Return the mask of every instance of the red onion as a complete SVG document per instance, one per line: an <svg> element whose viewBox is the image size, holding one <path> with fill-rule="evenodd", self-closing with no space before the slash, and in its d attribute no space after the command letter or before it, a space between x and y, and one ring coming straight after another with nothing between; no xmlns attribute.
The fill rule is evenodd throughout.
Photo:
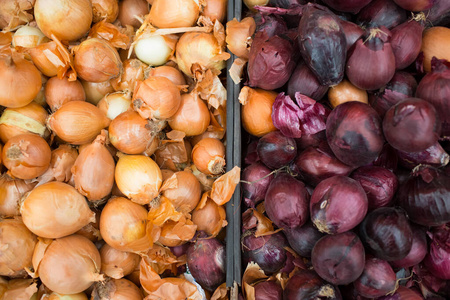
<svg viewBox="0 0 450 300"><path fill-rule="evenodd" d="M264 32L266 33L268 38L278 35L284 34L284 33L288 31L288 30L287 26L285 22L281 17L276 15L256 14L254 18L257 26L256 28L256 32Z"/></svg>
<svg viewBox="0 0 450 300"><path fill-rule="evenodd" d="M415 152L406 152L397 150L400 164L404 167L412 169L419 165L426 165L436 167L440 167L445 166L449 163L450 157L447 153L437 141L435 144L428 148L423 151Z"/></svg>
<svg viewBox="0 0 450 300"><path fill-rule="evenodd" d="M309 211L308 207L309 195L304 184L286 173L281 173L274 178L270 184L266 194L265 202L264 202L267 215L272 220L274 224L281 228L294 228L305 224L309 216Z"/></svg>
<svg viewBox="0 0 450 300"><path fill-rule="evenodd" d="M377 208L391 205L395 193L398 187L398 179L394 173L384 168L375 166L368 166L364 167L360 167L352 173L351 177L360 183L367 195L369 211Z"/></svg>
<svg viewBox="0 0 450 300"><path fill-rule="evenodd" d="M309 147L319 147L322 142L326 142L326 132L327 131L323 130L313 135L302 135L302 137L298 139L296 139L297 147L298 150L304 150L308 148Z"/></svg>
<svg viewBox="0 0 450 300"><path fill-rule="evenodd" d="M441 279L437 277L426 268L422 263L413 267L414 272L417 276L419 280L419 285L422 290L430 290L433 292L446 297L445 299L450 298L450 281Z"/></svg>
<svg viewBox="0 0 450 300"><path fill-rule="evenodd" d="M347 50L349 50L356 42L358 40L363 36L364 32L364 31L361 27L356 24L355 23L343 20L339 20L343 28L346 38Z"/></svg>
<svg viewBox="0 0 450 300"><path fill-rule="evenodd" d="M394 291L396 287L396 275L389 263L383 260L377 258L371 257L366 259L364 270L362 275L354 282L355 288L359 294L365 297L372 298L383 296L390 292Z"/></svg>
<svg viewBox="0 0 450 300"><path fill-rule="evenodd" d="M242 192L246 206L254 208L256 204L263 200L264 200L268 187L274 176L271 174L271 170L261 163L257 162L245 168L242 173Z"/></svg>
<svg viewBox="0 0 450 300"><path fill-rule="evenodd" d="M395 61L396 69L399 70L403 69L407 67L413 63L419 55L422 43L422 35L424 28L424 24L425 16L423 13L410 20L409 20L399 25L392 29L391 46L395 56Z"/></svg>
<svg viewBox="0 0 450 300"><path fill-rule="evenodd" d="M397 170L398 160L397 150L396 150L391 146L387 143L383 146L383 149L378 157L373 161L372 165L382 167L394 172Z"/></svg>
<svg viewBox="0 0 450 300"><path fill-rule="evenodd" d="M322 299L342 299L339 291L336 287L332 285L327 283L321 278L312 270L300 270L290 277L286 284L283 294L283 300L294 300L301 299L305 300Z"/></svg>
<svg viewBox="0 0 450 300"><path fill-rule="evenodd" d="M275 169L279 168L287 164L295 158L297 151L297 147L294 139L285 136L279 131L273 131L263 136L259 141L257 147L257 152L260 159L266 166L270 168Z"/></svg>
<svg viewBox="0 0 450 300"><path fill-rule="evenodd" d="M368 29L364 37L358 40L350 51L346 67L346 74L351 83L360 89L369 90L375 90L380 88L387 84L393 77L395 73L395 56L390 42L391 34L386 27Z"/></svg>
<svg viewBox="0 0 450 300"><path fill-rule="evenodd" d="M450 280L450 228L448 225L444 225L441 227L435 228L432 232L428 233L431 239L430 250L428 254L425 258L423 262L427 269L433 274L437 277L446 280Z"/></svg>
<svg viewBox="0 0 450 300"><path fill-rule="evenodd" d="M450 62L447 62L433 58L431 63L432 65L432 71L426 74L420 82L417 88L416 96L425 100L433 104L439 114L442 125L442 136L446 137L450 137L450 103L449 99L450 89Z"/></svg>
<svg viewBox="0 0 450 300"><path fill-rule="evenodd" d="M404 259L410 251L412 246L412 230L405 213L399 209L391 207L381 207L369 213L360 226L360 236L365 246L377 257L389 261Z"/></svg>
<svg viewBox="0 0 450 300"><path fill-rule="evenodd" d="M259 139L254 138L250 143L249 141L248 146L245 147L244 156L245 157L244 160L245 164L252 164L257 162L260 160L259 158L256 150Z"/></svg>
<svg viewBox="0 0 450 300"><path fill-rule="evenodd" d="M314 246L319 239L326 234L319 232L317 229L309 219L308 222L302 226L297 227L293 228L285 228L284 232L291 247L297 254L303 257L311 257L311 253Z"/></svg>
<svg viewBox="0 0 450 300"><path fill-rule="evenodd" d="M417 12L426 10L431 8L436 0L394 0L394 2L405 10Z"/></svg>
<svg viewBox="0 0 450 300"><path fill-rule="evenodd" d="M407 12L403 9L397 5L391 0L373 0L370 4L364 7L360 12L357 17L357 22L362 25L373 27L377 27L384 26L390 29L406 21L407 17Z"/></svg>
<svg viewBox="0 0 450 300"><path fill-rule="evenodd" d="M312 98L316 100L319 100L323 98L327 92L329 87L326 85L321 85L317 77L305 63L304 61L300 61L291 76L288 82L287 91L288 95L294 99L296 91L304 95Z"/></svg>
<svg viewBox="0 0 450 300"><path fill-rule="evenodd" d="M348 177L340 176L335 176L324 180L317 186L312 195L310 203L310 209L311 219L314 224L321 232L325 232L329 234L343 233L356 227L364 218L368 210L368 200L365 192L358 182Z"/></svg>
<svg viewBox="0 0 450 300"><path fill-rule="evenodd" d="M377 300L423 300L424 298L418 292L414 291L413 290L403 286L399 286L399 287L394 294L377 298Z"/></svg>
<svg viewBox="0 0 450 300"><path fill-rule="evenodd" d="M378 157L383 147L383 137L381 127L381 121L377 113L368 105L360 102L352 101L338 105L330 114L327 120L326 133L328 142L333 152L339 160L350 166L356 167L366 165L370 163Z"/></svg>
<svg viewBox="0 0 450 300"><path fill-rule="evenodd" d="M323 0L323 2L332 8L338 11L354 13L354 14L358 13L361 9L371 2L373 0Z"/></svg>
<svg viewBox="0 0 450 300"><path fill-rule="evenodd" d="M423 151L437 142L441 131L441 124L435 108L428 102L418 98L409 98L398 103L389 109L386 114L383 121L383 129L385 137L389 144L398 150L413 152Z"/></svg>
<svg viewBox="0 0 450 300"><path fill-rule="evenodd" d="M410 251L406 257L400 260L391 261L391 265L396 268L408 268L418 264L424 259L427 252L427 243L425 231L421 227L414 225L411 226L413 235L412 246Z"/></svg>
<svg viewBox="0 0 450 300"><path fill-rule="evenodd" d="M282 299L283 290L281 286L281 285L274 281L265 281L258 283L254 286L255 298L255 299L262 300L277 300Z"/></svg>
<svg viewBox="0 0 450 300"><path fill-rule="evenodd" d="M354 233L349 231L344 233L333 235L326 235L317 242L312 252L312 264L317 274L325 280L336 285L341 285L348 284L356 280L362 273L364 269L365 259L365 255L364 248L358 236Z"/></svg>
<svg viewBox="0 0 450 300"><path fill-rule="evenodd" d="M344 300L371 300L368 298L364 297L359 294L355 288L354 284L350 284L345 286L340 286L340 290L342 294Z"/></svg>
<svg viewBox="0 0 450 300"><path fill-rule="evenodd" d="M425 12L427 16L427 21L431 22L434 26L443 26L447 25L447 27L450 23L450 1L446 0L435 0L435 2L431 9Z"/></svg>
<svg viewBox="0 0 450 300"><path fill-rule="evenodd" d="M274 7L289 8L294 5L302 4L306 1L302 0L269 0L269 5Z"/></svg>

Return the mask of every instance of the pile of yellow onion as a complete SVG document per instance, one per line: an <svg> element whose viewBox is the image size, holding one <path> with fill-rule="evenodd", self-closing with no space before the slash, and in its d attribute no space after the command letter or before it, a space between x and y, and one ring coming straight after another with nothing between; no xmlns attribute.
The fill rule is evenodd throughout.
<svg viewBox="0 0 450 300"><path fill-rule="evenodd" d="M0 299L169 299L167 295L197 290L189 299L198 299L201 289L185 278L182 271L187 258L182 250L200 230L212 237L224 238L224 228L227 224L224 204L229 201L239 179L239 167L226 172L225 148L226 114L225 65L229 56L225 48L225 32L223 24L228 0L1 0L0 6L0 162ZM227 299L221 290L214 299Z"/></svg>

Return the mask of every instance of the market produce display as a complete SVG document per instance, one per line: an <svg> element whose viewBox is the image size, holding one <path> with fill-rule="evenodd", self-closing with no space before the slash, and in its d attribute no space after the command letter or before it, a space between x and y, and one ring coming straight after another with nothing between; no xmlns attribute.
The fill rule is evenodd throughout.
<svg viewBox="0 0 450 300"><path fill-rule="evenodd" d="M243 0L244 10L226 25L228 49L237 57L229 71L234 82L239 85L243 134L242 146L243 168L241 185L242 211L241 243L243 272L240 295L243 299L315 299L390 299L450 299L450 170L449 166L450 114L450 2L445 0L327 0L315 1L293 0Z"/></svg>
<svg viewBox="0 0 450 300"><path fill-rule="evenodd" d="M231 56L226 50L225 26L228 0L0 0L0 300L44 300L67 299L77 300L228 299L229 293L225 282L227 257L225 252L227 219L225 207L240 180L240 169L225 157L227 142L227 117L226 62Z"/></svg>

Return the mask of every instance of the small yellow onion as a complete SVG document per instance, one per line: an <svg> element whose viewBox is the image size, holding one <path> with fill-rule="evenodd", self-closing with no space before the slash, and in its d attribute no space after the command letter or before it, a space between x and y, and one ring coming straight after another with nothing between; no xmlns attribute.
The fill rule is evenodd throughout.
<svg viewBox="0 0 450 300"><path fill-rule="evenodd" d="M140 19L144 19L145 15L149 14L149 7L148 3L144 0L124 0L119 2L119 13L118 18L122 26L130 25L138 29L141 25Z"/></svg>
<svg viewBox="0 0 450 300"><path fill-rule="evenodd" d="M168 78L171 81L176 85L186 85L186 80L183 75L181 71L180 71L174 67L168 66L158 66L160 67L151 68L148 73L148 77L155 76Z"/></svg>
<svg viewBox="0 0 450 300"><path fill-rule="evenodd" d="M28 230L20 218L16 218L12 219L0 219L0 276L23 277L27 274L24 268L30 268L32 265L32 256L37 240L36 236Z"/></svg>
<svg viewBox="0 0 450 300"><path fill-rule="evenodd" d="M52 181L56 181L68 183L72 178L72 174L71 169L75 162L78 156L77 150L69 145L65 144L61 144L57 149L52 150L51 157L50 166L44 174L37 178L39 185Z"/></svg>
<svg viewBox="0 0 450 300"><path fill-rule="evenodd" d="M96 247L91 241L84 237L79 235L73 235L51 241L47 241L45 246L38 245L44 242L39 242L34 252L33 259L33 266L35 271L38 275L44 285L54 292L62 294L74 294L82 292L91 286L94 282L103 280L104 276L100 274L100 268L101 262L100 255Z"/></svg>
<svg viewBox="0 0 450 300"><path fill-rule="evenodd" d="M101 83L91 82L81 80L86 96L86 101L87 101L95 105L97 105L100 100L106 95L115 91L110 82L111 81L99 82Z"/></svg>
<svg viewBox="0 0 450 300"><path fill-rule="evenodd" d="M122 197L116 197L110 199L105 206L102 211L100 219L100 231L103 238L106 243L113 248L122 251L144 252L151 248L152 244L151 236L147 232L147 217L148 211L142 206Z"/></svg>
<svg viewBox="0 0 450 300"><path fill-rule="evenodd" d="M254 10L254 6L266 6L269 2L269 0L243 0L244 3L249 9Z"/></svg>
<svg viewBox="0 0 450 300"><path fill-rule="evenodd" d="M48 114L44 108L35 102L32 102L27 105L19 108L8 108L4 110L0 118L0 138L5 143L11 138L21 134L30 133L38 135L46 139L49 135L49 131L46 127L46 121Z"/></svg>
<svg viewBox="0 0 450 300"><path fill-rule="evenodd" d="M183 94L181 97L181 102L180 106L177 111L168 121L168 123L173 130L184 132L188 136L192 136L199 135L206 131L210 123L210 113L207 106L204 101L195 94L191 93L189 94Z"/></svg>
<svg viewBox="0 0 450 300"><path fill-rule="evenodd" d="M12 137L4 146L2 152L2 160L5 167L9 169L9 173L13 176L22 179L32 179L41 175L47 170L50 164L51 156L51 149L45 140L41 137L34 134L23 134Z"/></svg>
<svg viewBox="0 0 450 300"><path fill-rule="evenodd" d="M115 175L116 183L121 192L133 201L139 204L147 204L156 197L158 196L162 181L162 176L161 171L157 164L149 157L142 155L124 155L119 158L116 166Z"/></svg>
<svg viewBox="0 0 450 300"><path fill-rule="evenodd" d="M187 212L191 212L197 205L200 200L201 194L201 188L200 184L198 180L191 172L187 171L181 171L175 173L176 183L175 187L173 187L166 189L161 194L171 201L174 206L178 211Z"/></svg>
<svg viewBox="0 0 450 300"><path fill-rule="evenodd" d="M4 174L0 176L0 217L16 216L20 215L19 206L20 200L24 194L32 190L36 184L20 179L11 178L8 174Z"/></svg>
<svg viewBox="0 0 450 300"><path fill-rule="evenodd" d="M61 294L54 292L50 293L52 294L45 294L39 299L36 300L88 300L88 298L85 293L81 292L82 293L70 294Z"/></svg>
<svg viewBox="0 0 450 300"><path fill-rule="evenodd" d="M54 112L58 109L64 104L70 101L85 101L86 97L84 89L80 81L76 80L71 82L67 77L61 79L57 77L51 77L47 82L45 88L45 98L47 103L52 111Z"/></svg>
<svg viewBox="0 0 450 300"><path fill-rule="evenodd" d="M60 138L66 142L76 145L82 145L93 141L103 128L109 126L110 121L101 110L92 104L84 101L71 101L64 104L64 105L48 118L47 123L48 128L56 134Z"/></svg>
<svg viewBox="0 0 450 300"><path fill-rule="evenodd" d="M256 29L256 25L255 21L253 17L246 17L239 22L235 18L226 24L226 38L227 46L230 51L237 56L241 58L248 59L249 55L250 48L249 43Z"/></svg>
<svg viewBox="0 0 450 300"><path fill-rule="evenodd" d="M154 36L144 37L138 40L135 45L134 50L137 58L147 64L151 66L160 66L166 63L169 59L175 47L176 41L177 39L170 36L152 35Z"/></svg>
<svg viewBox="0 0 450 300"><path fill-rule="evenodd" d="M124 112L131 109L131 94L124 92L117 92L106 95L97 105L97 107L111 120L115 119L119 115Z"/></svg>
<svg viewBox="0 0 450 300"><path fill-rule="evenodd" d="M220 140L212 138L204 138L197 143L192 150L192 158L193 162L198 169L200 171L208 175L217 175L223 172L225 165L225 149L224 145Z"/></svg>
<svg viewBox="0 0 450 300"><path fill-rule="evenodd" d="M450 62L450 53L448 50L450 47L450 28L443 27L439 26L435 26L425 30L423 34L421 51L423 52L424 58L423 64L426 72L431 72L431 61L433 57L440 59L444 59Z"/></svg>
<svg viewBox="0 0 450 300"><path fill-rule="evenodd" d="M343 103L351 101L356 101L368 104L368 96L366 91L358 88L349 81L345 79L337 85L331 86L328 92L328 98L330 103L333 108Z"/></svg>
<svg viewBox="0 0 450 300"><path fill-rule="evenodd" d="M149 15L151 23L155 26L161 28L166 28L189 27L194 26L199 16L199 6L197 1L191 0L173 0L169 1L163 0L154 0L150 10L150 14Z"/></svg>
<svg viewBox="0 0 450 300"><path fill-rule="evenodd" d="M11 108L15 108L22 107L32 102L39 92L41 88L42 82L41 75L38 69L30 62L24 59L21 55L14 53L11 55L0 55L0 105Z"/></svg>
<svg viewBox="0 0 450 300"><path fill-rule="evenodd" d="M84 197L78 193L76 189L67 184L59 182L50 182L34 188L23 200L21 204L20 211L23 218L23 221L30 231L41 237L50 238L60 238L74 233L91 222L95 222L95 214L90 210Z"/></svg>
<svg viewBox="0 0 450 300"><path fill-rule="evenodd" d="M102 39L96 38L92 38L84 41L79 45L74 47L74 67L77 72L78 76L86 81L95 82L103 82L111 79L120 76L123 68L121 59L116 49L108 42Z"/></svg>
<svg viewBox="0 0 450 300"><path fill-rule="evenodd" d="M141 259L139 255L134 253L122 251L113 248L109 245L105 243L100 250L101 262L101 272L110 277L115 279L119 279L132 273L139 265Z"/></svg>
<svg viewBox="0 0 450 300"><path fill-rule="evenodd" d="M135 109L143 118L164 120L172 117L177 111L180 105L181 99L180 91L174 83L168 79L163 77L150 77L138 84L133 95L133 105Z"/></svg>
<svg viewBox="0 0 450 300"><path fill-rule="evenodd" d="M37 24L44 34L48 37L52 38L53 33L59 40L70 41L75 41L82 37L89 31L93 16L92 13L92 4L90 0L36 0L34 8L34 13Z"/></svg>
<svg viewBox="0 0 450 300"><path fill-rule="evenodd" d="M92 0L93 18L93 22L96 23L102 21L100 20L105 20L110 23L114 22L117 18L119 13L119 8L118 1L116 0Z"/></svg>
<svg viewBox="0 0 450 300"><path fill-rule="evenodd" d="M201 201L197 207L192 213L192 220L195 225L197 225L197 230L206 232L209 235L214 237L218 235L222 228L227 225L226 217L226 213L224 207L218 205L211 199L205 194L204 194Z"/></svg>
<svg viewBox="0 0 450 300"><path fill-rule="evenodd" d="M38 28L26 25L21 27L14 33L12 43L13 47L17 47L17 46L25 48L30 48L35 47L41 44L49 41L42 31Z"/></svg>
<svg viewBox="0 0 450 300"><path fill-rule="evenodd" d="M272 121L272 107L276 97L277 97L277 93L272 91L268 91L260 89L254 89L245 86L242 89L239 96L239 100L242 105L241 111L242 125L247 132L255 136L260 137L270 132L277 130Z"/></svg>
<svg viewBox="0 0 450 300"><path fill-rule="evenodd" d="M45 76L52 77L64 72L69 66L70 59L67 56L69 51L65 48L59 48L63 45L58 45L56 42L53 41L36 46L33 48L28 49L28 53L29 53L34 64Z"/></svg>
<svg viewBox="0 0 450 300"><path fill-rule="evenodd" d="M209 17L214 23L217 19L220 23L221 22L223 21L225 17L227 12L227 8L228 0L205 0L205 6L201 14L204 16Z"/></svg>
<svg viewBox="0 0 450 300"><path fill-rule="evenodd" d="M102 199L110 194L114 183L114 175L115 163L111 154L105 146L107 136L105 131L96 138L93 142L80 152L71 170L74 177L75 187L79 193L86 197L90 201L96 201Z"/></svg>
<svg viewBox="0 0 450 300"><path fill-rule="evenodd" d="M107 279L106 282L100 282L96 284L92 293L92 299L97 299L120 300L142 300L143 296L141 290L132 282L126 279Z"/></svg>
<svg viewBox="0 0 450 300"><path fill-rule="evenodd" d="M132 58L133 59L128 59L123 62L123 71L120 77L109 80L115 91L124 91L126 90L132 92L134 91L136 86L139 81L143 81L144 77L145 71L148 66L138 59Z"/></svg>

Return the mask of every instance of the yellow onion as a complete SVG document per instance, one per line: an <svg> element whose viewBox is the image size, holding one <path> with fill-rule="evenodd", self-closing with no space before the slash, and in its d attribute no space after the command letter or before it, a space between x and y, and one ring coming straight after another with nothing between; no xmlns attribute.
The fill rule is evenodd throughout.
<svg viewBox="0 0 450 300"><path fill-rule="evenodd" d="M114 183L114 175L115 163L111 154L105 146L107 136L105 131L100 135L88 146L82 151L80 153L71 170L74 177L75 187L79 193L86 197L90 201L100 200L110 194Z"/></svg>
<svg viewBox="0 0 450 300"><path fill-rule="evenodd" d="M49 294L45 294L39 299L36 300L88 300L88 298L85 293L81 292L82 293L70 294L61 294L54 292L53 292Z"/></svg>
<svg viewBox="0 0 450 300"><path fill-rule="evenodd" d="M45 98L45 86L48 80L48 79L45 75L41 73L41 77L42 83L41 88L37 95L32 101L44 107L47 105Z"/></svg>
<svg viewBox="0 0 450 300"><path fill-rule="evenodd" d="M30 48L35 47L41 44L49 41L47 37L44 35L40 29L32 26L25 25L21 27L14 33L12 43L13 47L17 47L17 46L25 48Z"/></svg>
<svg viewBox="0 0 450 300"><path fill-rule="evenodd" d="M27 13L26 11L30 10L34 7L35 0L4 0L0 2L0 29L8 30L16 27L20 25L25 24L33 19L32 15Z"/></svg>
<svg viewBox="0 0 450 300"><path fill-rule="evenodd" d="M102 239L101 234L99 229L100 217L101 211L95 208L93 211L94 211L95 215L95 222L92 222L88 224L76 232L75 234L84 236L93 242L101 241Z"/></svg>
<svg viewBox="0 0 450 300"><path fill-rule="evenodd" d="M194 238L197 228L197 226L193 224L190 219L181 218L182 221L175 221L169 220L164 223L161 228L160 235L158 241L161 244L167 247L174 247L182 245Z"/></svg>
<svg viewBox="0 0 450 300"><path fill-rule="evenodd" d="M197 205L200 200L201 194L201 188L200 184L198 180L191 172L187 171L180 171L175 173L176 183L173 187L169 187L162 192L162 195L169 199L177 210L184 212L191 212Z"/></svg>
<svg viewBox="0 0 450 300"><path fill-rule="evenodd" d="M61 144L57 149L52 150L51 157L50 165L46 172L42 175L37 178L39 185L52 181L56 181L68 183L72 178L72 174L71 169L75 162L78 156L77 150L69 145L65 144Z"/></svg>
<svg viewBox="0 0 450 300"><path fill-rule="evenodd" d="M168 79L163 77L150 77L138 84L133 95L133 105L136 111L144 118L164 120L172 117L177 111L181 102L181 96L178 87Z"/></svg>
<svg viewBox="0 0 450 300"><path fill-rule="evenodd" d="M243 0L244 3L249 9L254 10L254 6L264 6L268 4L269 2L269 0Z"/></svg>
<svg viewBox="0 0 450 300"><path fill-rule="evenodd" d="M46 139L49 135L49 132L45 125L48 114L44 108L35 102L32 102L27 105L19 108L8 108L4 110L0 118L0 138L5 143L11 138L21 134L30 133L38 135Z"/></svg>
<svg viewBox="0 0 450 300"><path fill-rule="evenodd" d="M110 199L105 206L102 211L100 219L100 231L103 238L106 243L113 248L122 251L144 252L151 248L152 244L151 237L147 231L147 217L148 211L142 206L122 197L116 197Z"/></svg>
<svg viewBox="0 0 450 300"><path fill-rule="evenodd" d="M62 44L51 41L52 42L45 43L29 49L27 52L29 53L34 64L45 76L52 77L58 75L64 75L70 66L70 59L68 51Z"/></svg>
<svg viewBox="0 0 450 300"><path fill-rule="evenodd" d="M119 55L116 49L109 43L102 39L92 38L84 41L73 49L74 53L74 66L78 76L86 81L95 82L103 82L111 79L120 76L122 71L122 63Z"/></svg>
<svg viewBox="0 0 450 300"><path fill-rule="evenodd" d="M86 101L87 101L95 105L97 105L100 100L106 95L110 93L114 92L114 89L109 81L102 82L98 83L81 80L86 96Z"/></svg>
<svg viewBox="0 0 450 300"><path fill-rule="evenodd" d="M214 72L220 73L220 72L226 65L225 59L229 56L224 56L225 50L223 46L219 44L213 33L193 32L187 32L182 35L177 44L176 49L176 58L178 66L183 73L193 78L192 68L191 70L193 64L197 64L206 69L210 69Z"/></svg>
<svg viewBox="0 0 450 300"><path fill-rule="evenodd" d="M242 126L247 132L255 136L260 137L270 132L277 130L272 121L272 107L276 97L277 97L277 93L272 91L268 91L260 89L253 89L249 87L243 87L239 96L239 100L242 105L241 112Z"/></svg>
<svg viewBox="0 0 450 300"><path fill-rule="evenodd" d="M44 285L54 292L62 294L74 294L82 292L91 286L94 282L104 280L103 275L99 274L101 262L100 255L96 247L91 241L84 237L79 235L73 235L47 242L46 249L41 250L39 243L35 250L33 257L33 266L35 271L38 275Z"/></svg>
<svg viewBox="0 0 450 300"><path fill-rule="evenodd" d="M109 125L110 121L100 109L90 103L82 101L71 101L66 103L52 115L51 115L47 121L47 126L60 138L66 142L71 144L80 145L92 142L102 129Z"/></svg>
<svg viewBox="0 0 450 300"><path fill-rule="evenodd" d="M41 175L48 169L51 158L51 149L45 140L40 136L32 134L23 134L12 137L4 146L2 152L2 160L5 167L9 169L9 173L13 176L22 179L32 179Z"/></svg>
<svg viewBox="0 0 450 300"><path fill-rule="evenodd" d="M368 104L368 96L366 91L358 88L349 81L345 79L335 86L331 86L328 92L328 98L330 103L333 108L340 104L351 101L356 101Z"/></svg>
<svg viewBox="0 0 450 300"><path fill-rule="evenodd" d="M431 61L433 57L440 59L444 59L450 61L450 54L448 50L450 46L450 28L443 27L439 26L435 26L425 30L423 34L421 51L423 52L424 58L423 62L425 71L430 72L431 70Z"/></svg>
<svg viewBox="0 0 450 300"><path fill-rule="evenodd" d="M224 145L220 140L212 138L204 138L197 143L192 150L192 158L193 162L198 169L200 171L208 175L217 175L223 172L225 164L225 149Z"/></svg>
<svg viewBox="0 0 450 300"><path fill-rule="evenodd" d="M205 0L205 6L201 14L204 16L209 17L214 23L217 19L220 23L221 22L223 21L225 17L227 12L227 8L228 0Z"/></svg>
<svg viewBox="0 0 450 300"><path fill-rule="evenodd" d="M250 48L249 43L256 29L256 25L255 21L253 17L246 17L239 22L235 18L226 24L226 38L227 46L230 51L237 56L241 58L248 59L249 55Z"/></svg>
<svg viewBox="0 0 450 300"><path fill-rule="evenodd" d="M11 55L0 55L0 105L6 107L15 108L22 107L30 103L37 95L41 89L42 81L40 72L32 63L24 59L21 55L14 53Z"/></svg>
<svg viewBox="0 0 450 300"><path fill-rule="evenodd" d="M166 28L189 27L194 26L199 16L199 6L197 1L191 0L173 0L169 1L163 0L154 0L152 5L150 11L149 17L152 24L153 25L160 28Z"/></svg>
<svg viewBox="0 0 450 300"><path fill-rule="evenodd" d="M122 91L126 90L132 92L134 91L136 86L138 82L144 80L144 75L147 65L138 59L132 58L133 59L128 59L123 62L123 70L122 75L118 77L110 80L111 84L116 91Z"/></svg>
<svg viewBox="0 0 450 300"><path fill-rule="evenodd" d="M149 7L148 3L144 0L124 0L119 2L119 13L118 18L122 26L130 25L138 29L141 25L140 19L144 19L145 15L149 14Z"/></svg>
<svg viewBox="0 0 450 300"><path fill-rule="evenodd" d="M32 265L32 257L37 239L35 235L29 231L20 218L13 219L0 219L0 276L21 277L27 276L24 268L30 268Z"/></svg>
<svg viewBox="0 0 450 300"><path fill-rule="evenodd" d="M115 175L116 183L121 192L133 201L140 204L148 204L153 199L158 196L162 181L162 176L161 171L157 164L149 157L142 155L124 155L119 158L116 166Z"/></svg>
<svg viewBox="0 0 450 300"><path fill-rule="evenodd" d="M136 43L134 47L134 51L137 58L151 66L160 66L164 64L168 61L172 54L176 43L178 39L178 36L170 35L151 35L153 36L144 37L140 38Z"/></svg>
<svg viewBox="0 0 450 300"><path fill-rule="evenodd" d="M105 243L100 250L101 262L101 272L110 277L115 279L119 279L132 273L139 265L141 259L139 255L134 253L122 251L113 248L109 245Z"/></svg>
<svg viewBox="0 0 450 300"><path fill-rule="evenodd" d="M45 97L46 101L50 108L53 112L60 108L64 104L70 101L85 101L86 97L83 86L79 80L71 81L66 77L61 79L57 77L51 77L47 82L45 89Z"/></svg>
<svg viewBox="0 0 450 300"><path fill-rule="evenodd" d="M106 95L97 105L97 107L111 120L115 119L119 115L127 110L131 109L131 94L124 92L117 92Z"/></svg>
<svg viewBox="0 0 450 300"><path fill-rule="evenodd" d="M158 145L159 140L156 135L159 128L156 126L152 126L155 122L144 119L136 111L127 111L117 116L111 123L109 127L109 138L112 145L118 150L126 154L141 154L151 147L154 142Z"/></svg>
<svg viewBox="0 0 450 300"><path fill-rule="evenodd" d="M163 77L164 77L170 80L176 85L186 85L186 81L183 75L179 70L174 67L168 66L158 66L160 67L151 68L148 73L148 77L154 76Z"/></svg>
<svg viewBox="0 0 450 300"><path fill-rule="evenodd" d="M20 211L23 218L23 221L30 231L41 237L50 238L60 238L74 233L91 222L95 222L95 214L90 210L84 197L76 191L76 189L67 184L59 182L50 182L39 186L34 189L26 196L21 204Z"/></svg>
<svg viewBox="0 0 450 300"><path fill-rule="evenodd" d="M33 295L34 296L38 290L36 280L30 279L13 279L8 282L2 298L0 299L6 300L10 299L19 300L24 299L36 300L38 299L33 299ZM0 296L2 296L1 294L0 292Z"/></svg>
<svg viewBox="0 0 450 300"><path fill-rule="evenodd" d="M204 193L202 200L196 208L192 213L192 220L195 225L197 225L197 230L206 232L209 236L217 236L223 227L227 225L226 217L226 213L224 207L218 205Z"/></svg>
<svg viewBox="0 0 450 300"><path fill-rule="evenodd" d="M75 41L82 37L89 31L93 16L92 11L92 4L90 0L36 0L34 8L34 13L37 24L44 34L52 39L52 34L60 40L69 41Z"/></svg>
<svg viewBox="0 0 450 300"><path fill-rule="evenodd" d="M118 1L116 0L92 0L93 18L93 22L96 23L102 21L100 20L105 20L110 23L114 22L117 18L119 13L119 8Z"/></svg>
<svg viewBox="0 0 450 300"><path fill-rule="evenodd" d="M191 154L192 150L192 146L188 140L185 139L181 141L168 142L161 145L155 152L155 160L158 165L162 168L170 169L175 172L183 170L190 161Z"/></svg>
<svg viewBox="0 0 450 300"><path fill-rule="evenodd" d="M206 131L210 123L210 113L207 106L203 100L195 94L191 93L192 94L183 94L181 97L181 103L176 113L169 119L168 123L173 130L182 131L188 136L192 136L199 135Z"/></svg>
<svg viewBox="0 0 450 300"><path fill-rule="evenodd" d="M33 189L36 184L20 179L11 178L8 174L4 174L0 176L0 217L16 216L20 215L19 206L20 200L24 194L28 192Z"/></svg>
<svg viewBox="0 0 450 300"><path fill-rule="evenodd" d="M96 284L92 293L92 299L97 299L120 300L142 300L143 296L141 290L132 282L126 279L107 279L106 282L100 282Z"/></svg>

